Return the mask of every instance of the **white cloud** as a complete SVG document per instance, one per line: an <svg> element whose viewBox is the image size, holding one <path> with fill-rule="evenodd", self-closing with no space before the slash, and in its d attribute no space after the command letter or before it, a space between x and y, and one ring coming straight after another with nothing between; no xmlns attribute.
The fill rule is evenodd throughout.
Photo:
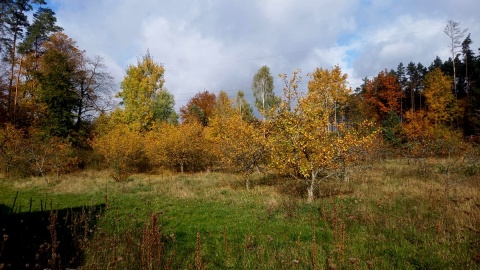
<svg viewBox="0 0 480 270"><path fill-rule="evenodd" d="M278 86L277 73L290 73L296 68L302 68L304 75L320 66L327 68L337 64L349 75L351 84L359 84L362 77L374 75L386 68L396 69L399 62L420 62L428 67L438 54L445 61L448 57L448 40L442 31L448 19L460 21L462 27L468 27L472 33L473 44L472 49L478 48L480 33L480 23L466 24L477 20L476 0L405 1L400 4L392 0L328 1L305 0L263 1L182 0L170 1L145 0L141 1L50 0L57 14L58 22L88 55L102 55L119 84L128 65L133 63L149 49L156 61L166 64L166 85L176 98L177 108L185 103L196 93L205 89L216 92L223 89L233 96L238 89L243 89L248 96L252 78L260 66L268 64Z"/></svg>

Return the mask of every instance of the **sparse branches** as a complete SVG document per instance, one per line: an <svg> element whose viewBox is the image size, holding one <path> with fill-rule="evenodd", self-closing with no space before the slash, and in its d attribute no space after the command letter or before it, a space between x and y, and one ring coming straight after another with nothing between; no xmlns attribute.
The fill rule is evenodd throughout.
<svg viewBox="0 0 480 270"><path fill-rule="evenodd" d="M76 114L77 119L76 122L78 128L82 122L90 121L95 116L102 112L110 111L113 107L112 99L112 95L114 87L113 77L107 72L103 57L97 56L90 58L83 56L79 66L75 74L75 84L79 98L79 103L78 110Z"/></svg>
<svg viewBox="0 0 480 270"><path fill-rule="evenodd" d="M456 22L450 19L444 29L444 33L448 36L450 40L450 44L449 44L453 65L453 76L454 74L453 83L455 96L457 97L456 76L456 64L455 66L457 55L462 51L458 50L462 47L462 40L465 34L468 30L469 29L461 29L460 27L460 23Z"/></svg>

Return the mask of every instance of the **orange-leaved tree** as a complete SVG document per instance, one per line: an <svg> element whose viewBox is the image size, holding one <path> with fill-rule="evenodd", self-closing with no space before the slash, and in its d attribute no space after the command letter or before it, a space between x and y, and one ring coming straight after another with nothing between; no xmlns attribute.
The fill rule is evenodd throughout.
<svg viewBox="0 0 480 270"><path fill-rule="evenodd" d="M165 122L154 126L154 128L146 134L146 141L145 150L150 162L155 165L178 170L183 173L185 171L197 171L207 168L211 160L211 147L208 141L205 139L203 126L199 123L195 122L189 123L184 123L177 126Z"/></svg>
<svg viewBox="0 0 480 270"><path fill-rule="evenodd" d="M307 95L300 93L298 89L300 81L299 71L295 71L291 79L286 79L286 75L282 75L285 83L283 99L279 108L270 121L270 133L268 137L271 156L271 165L282 173L287 174L301 180L306 184L308 202L314 201L314 193L319 180L335 175L349 163L359 158L358 154L363 152L358 150L369 146L376 136L377 132L359 132L353 128L348 128L342 123L336 124L332 130L332 117L335 113L335 106L325 106L326 97L331 95L326 91L337 87L341 89L336 89L337 93L348 93L346 82L346 76L339 72L339 68L335 68L333 72L319 69L312 75Z"/></svg>
<svg viewBox="0 0 480 270"><path fill-rule="evenodd" d="M451 124L458 114L458 107L457 102L451 90L452 80L442 72L439 68L435 68L425 76L424 85L425 83L424 96L425 96L429 119L431 120L433 125L447 125Z"/></svg>
<svg viewBox="0 0 480 270"><path fill-rule="evenodd" d="M61 175L77 170L79 161L75 154L74 148L72 146L66 139L57 137L45 137L43 133L35 130L31 129L30 134L31 137L28 144L28 156L30 157L31 169L33 173L40 175L44 178L47 184L49 183L48 175L54 175L58 181Z"/></svg>
<svg viewBox="0 0 480 270"><path fill-rule="evenodd" d="M25 155L26 147L26 141L24 138L24 131L17 129L11 124L7 124L2 128L0 128L0 171L4 173L7 177L11 176L14 171L20 169L24 163L25 165L27 160Z"/></svg>
<svg viewBox="0 0 480 270"><path fill-rule="evenodd" d="M99 134L92 142L93 149L103 156L107 164L111 170L111 174L114 179L119 182L127 180L130 175L141 170L146 165L146 158L144 154L144 138L140 132L132 129L128 124L117 124L115 127L102 134Z"/></svg>
<svg viewBox="0 0 480 270"><path fill-rule="evenodd" d="M392 110L398 115L402 114L401 113L401 100L404 94L398 82L397 77L393 74L389 73L385 70L380 72L376 77L366 83L364 96L366 101L372 108L374 115L370 116L374 118L379 122L384 120Z"/></svg>
<svg viewBox="0 0 480 270"><path fill-rule="evenodd" d="M266 155L266 141L263 130L259 123L251 123L244 119L242 112L236 108L232 107L232 103L225 92L221 92L218 97L213 117L211 118L209 127L207 129L208 137L215 146L213 150L219 161L222 168L230 171L243 173L245 176L245 184L247 189L249 189L250 183L250 174L264 162Z"/></svg>
<svg viewBox="0 0 480 270"><path fill-rule="evenodd" d="M180 117L183 123L189 123L196 122L200 123L204 126L208 125L209 118L212 116L213 112L215 106L216 98L215 94L207 91L198 93L188 101L188 103L180 108Z"/></svg>
<svg viewBox="0 0 480 270"><path fill-rule="evenodd" d="M411 154L415 156L422 157L436 155L445 155L459 148L461 140L461 134L452 128L453 123L458 115L458 107L457 102L451 90L452 83L450 78L442 73L441 69L437 68L429 72L425 77L425 84L424 95L426 99L426 110L410 111L406 113L406 121L403 125L404 132L411 145Z"/></svg>
<svg viewBox="0 0 480 270"><path fill-rule="evenodd" d="M340 67L337 64L332 70L317 68L311 75L312 80L309 83L309 89L315 89L317 97L320 103L317 105L325 107L325 111L331 112L329 121L332 125L330 129L334 129L337 124L339 124L344 117L344 112L348 97L351 92L351 89L347 87L347 74L342 74Z"/></svg>

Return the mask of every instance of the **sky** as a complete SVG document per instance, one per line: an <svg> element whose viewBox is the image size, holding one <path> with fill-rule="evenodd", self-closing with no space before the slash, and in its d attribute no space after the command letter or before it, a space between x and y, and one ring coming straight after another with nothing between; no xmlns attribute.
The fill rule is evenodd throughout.
<svg viewBox="0 0 480 270"><path fill-rule="evenodd" d="M278 74L290 75L296 68L301 70L303 79L301 90L306 91L309 74L317 68L331 69L336 64L347 74L350 86L354 89L360 85L362 78L375 76L384 69L395 69L401 61L406 65L411 61L429 66L438 55L443 61L449 58L449 37L443 32L448 20L459 22L462 29L467 28L473 42L471 49L478 55L480 44L480 24L478 0L338 0L332 1L316 0L143 0L47 0L50 7L55 11L58 23L88 56L101 56L115 80L118 92L128 65L134 65L148 50L153 59L165 67L165 87L174 95L177 109L197 93L207 90L216 93L222 90L234 98L240 89L252 101L251 84L255 74L264 64L269 67L274 80L276 94L281 95L283 86Z"/></svg>

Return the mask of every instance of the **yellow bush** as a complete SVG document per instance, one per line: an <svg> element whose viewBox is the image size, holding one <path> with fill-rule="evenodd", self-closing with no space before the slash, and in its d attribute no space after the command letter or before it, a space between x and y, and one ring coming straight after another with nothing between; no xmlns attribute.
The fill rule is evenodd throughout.
<svg viewBox="0 0 480 270"><path fill-rule="evenodd" d="M112 177L117 181L125 181L132 173L140 171L146 163L146 160L143 149L143 136L139 132L133 131L126 124L116 125L115 128L97 137L92 141L92 145L95 151L96 151L103 156L106 162L112 171Z"/></svg>
<svg viewBox="0 0 480 270"><path fill-rule="evenodd" d="M211 149L209 142L205 139L203 127L201 124L195 122L191 123L187 123L177 126L166 123L157 126L146 135L146 141L145 148L146 154L150 161L155 165L178 170L182 172L187 171L197 171L207 168L210 163Z"/></svg>

